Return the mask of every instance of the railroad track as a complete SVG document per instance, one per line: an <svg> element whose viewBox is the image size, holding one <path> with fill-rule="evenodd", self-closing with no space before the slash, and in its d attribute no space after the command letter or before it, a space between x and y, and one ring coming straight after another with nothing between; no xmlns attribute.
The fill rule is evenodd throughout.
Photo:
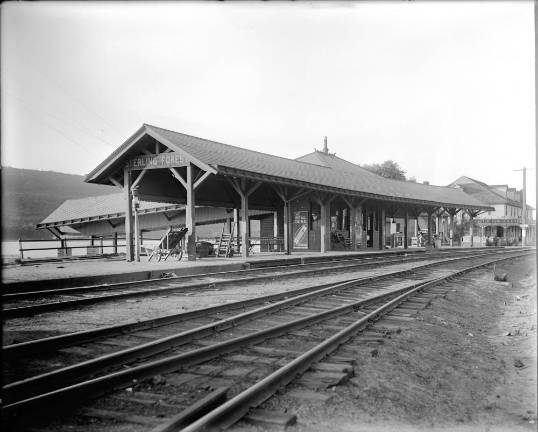
<svg viewBox="0 0 538 432"><path fill-rule="evenodd" d="M100 396L114 388L128 388L127 392L119 390L108 396L102 397L78 414L89 421L114 422L124 419L138 420L146 429L149 423L160 423L161 416L177 422L179 417L173 415L181 410L181 415L200 416L196 409L220 402L226 393L239 396L247 392L250 396L254 389L278 372L292 379L328 352L311 354L319 344L334 349L350 334L366 325L382 313L386 312L410 295L458 274L461 260L447 261L441 266L417 269L402 282L402 273L382 281L377 278L342 283L284 301L235 316L173 336L174 342L150 360L134 360L146 355L135 351L133 357L116 358L115 369L101 358L97 362L75 365L9 384L3 388L4 406L2 411L6 426L17 425L27 411L51 413L61 407L66 408L87 398ZM493 261L523 256L520 251L510 251L494 258L486 256L467 257L464 264L482 266ZM151 415L140 416L140 411L133 411L133 406L151 406ZM261 393L251 400L264 400L271 392L266 387ZM287 364L288 358L299 354L298 358ZM282 351L282 357L275 360L274 354ZM265 361L270 353L272 361ZM219 413L218 422L224 421ZM237 420L235 413L230 419ZM246 363L251 366L237 366Z"/></svg>
<svg viewBox="0 0 538 432"><path fill-rule="evenodd" d="M412 269L406 268L402 270L390 271L380 275L349 279L338 283L327 283L220 305L202 309L124 324L116 325L34 340L4 346L2 352L5 360L4 375L4 383L21 380L35 371L44 371L43 359L59 368L75 361L80 362L90 357L101 356L119 350L147 344L149 355L159 349L163 350L180 341L170 336L180 334L198 327L211 332L217 323L220 328L227 326L226 318L235 324L240 320L249 320L261 313L265 314L312 297L326 295L346 283L358 286L389 278L401 277L409 273ZM98 348L93 350L87 348L86 344L96 340ZM415 267L419 269L438 264L438 262L430 262ZM154 341L164 337L171 338L161 345ZM443 263L448 258L444 256Z"/></svg>
<svg viewBox="0 0 538 432"><path fill-rule="evenodd" d="M205 289L213 289L231 285L234 286L279 278L305 277L310 275L336 273L364 269L374 266L385 266L428 259L439 259L445 257L473 255L478 252L471 250L442 250L433 254L415 253L407 255L375 257L368 257L340 260L318 261L313 263L297 264L213 273L195 276L184 276L100 285L21 292L6 293L2 295L3 307L2 311L3 319L31 316L36 314L67 309L130 298L153 296L194 291L199 292ZM485 254L494 254L500 251L496 249L480 251Z"/></svg>

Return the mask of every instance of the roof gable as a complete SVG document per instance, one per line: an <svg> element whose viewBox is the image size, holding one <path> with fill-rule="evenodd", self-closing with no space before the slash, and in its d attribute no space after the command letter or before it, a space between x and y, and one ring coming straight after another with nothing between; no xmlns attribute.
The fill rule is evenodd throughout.
<svg viewBox="0 0 538 432"><path fill-rule="evenodd" d="M490 185L467 176L462 176L450 184L460 186L466 193L475 197L486 204L492 205L501 204L507 204L518 207L522 205L519 201L515 201L506 196L507 190L510 190L507 185Z"/></svg>
<svg viewBox="0 0 538 432"><path fill-rule="evenodd" d="M146 136L150 137L164 145L169 149L179 154L185 159L193 163L206 171L216 173L215 168L197 159L183 149L160 134L150 125L145 124L91 172L86 177L84 181L89 182L101 182L103 178L107 178L110 173L117 171L119 166L123 166L126 161L135 153L140 153L140 151L136 151L139 146L140 140Z"/></svg>
<svg viewBox="0 0 538 432"><path fill-rule="evenodd" d="M139 134L151 136L175 151L183 152L195 161L199 167L207 166L222 174L245 175L249 173L282 182L291 182L315 189L320 187L329 188L336 192L355 194L380 200L387 199L397 201L411 201L424 204L476 208L488 207L478 200L455 188L427 185L384 178L340 158L319 152L294 160L229 145L180 133L150 125L144 125ZM121 162L121 155L125 155L137 144L130 139L116 152L108 158L86 177L86 181L99 183L107 180L106 170L113 170L113 165Z"/></svg>

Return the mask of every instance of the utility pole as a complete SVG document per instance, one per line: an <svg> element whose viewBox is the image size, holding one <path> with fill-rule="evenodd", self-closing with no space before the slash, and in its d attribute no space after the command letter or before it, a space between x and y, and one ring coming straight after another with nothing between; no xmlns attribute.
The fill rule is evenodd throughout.
<svg viewBox="0 0 538 432"><path fill-rule="evenodd" d="M522 208L522 226L523 224L522 231L522 245L525 246L527 245L526 240L526 232L527 228L526 215L526 169L527 168L523 167L523 180L522 201L523 199Z"/></svg>
<svg viewBox="0 0 538 432"><path fill-rule="evenodd" d="M526 237L527 224L526 211L526 172L527 168L523 167L522 169L516 170L514 171L522 171L523 173L523 178L522 201L522 222L520 226L522 231L522 246L527 246Z"/></svg>

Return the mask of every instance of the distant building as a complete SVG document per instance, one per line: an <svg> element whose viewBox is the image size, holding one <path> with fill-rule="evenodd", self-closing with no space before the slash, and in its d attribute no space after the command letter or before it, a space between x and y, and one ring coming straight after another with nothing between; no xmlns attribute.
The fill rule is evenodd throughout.
<svg viewBox="0 0 538 432"><path fill-rule="evenodd" d="M527 226L526 231L527 242L535 242L536 236L535 220L533 216L534 208L527 204L525 221L523 217L523 192L507 185L490 185L463 175L448 186L461 188L466 193L494 208L494 210L481 213L474 219L475 225L480 229L478 233L485 242L506 245L520 244L522 240L522 226L524 222Z"/></svg>

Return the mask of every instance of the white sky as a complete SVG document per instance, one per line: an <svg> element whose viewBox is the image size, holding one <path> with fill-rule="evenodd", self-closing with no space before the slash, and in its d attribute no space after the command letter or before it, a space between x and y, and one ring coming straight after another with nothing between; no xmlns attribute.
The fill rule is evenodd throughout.
<svg viewBox="0 0 538 432"><path fill-rule="evenodd" d="M145 122L170 129L292 159L322 147L323 136L328 135L329 151L360 165L392 159L418 181L429 180L432 184L445 185L463 174L488 183L522 187L522 173L513 171L524 166L535 168L534 35L533 2L500 3L427 2L328 3L103 3L3 3L2 8L2 165L83 174L88 173ZM527 173L527 201L535 206L535 170Z"/></svg>

